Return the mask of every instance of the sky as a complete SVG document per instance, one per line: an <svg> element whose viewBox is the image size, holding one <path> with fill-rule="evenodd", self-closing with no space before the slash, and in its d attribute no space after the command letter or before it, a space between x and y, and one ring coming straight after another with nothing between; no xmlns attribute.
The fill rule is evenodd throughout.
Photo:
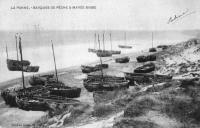
<svg viewBox="0 0 200 128"><path fill-rule="evenodd" d="M173 30L200 29L200 0L30 0L0 0L0 30L16 31L17 30L34 30L39 28L41 30ZM11 7L16 6L60 6L96 6L96 9L46 9L42 10L38 9L11 9ZM187 11L189 13L193 12L192 14L181 17L176 19L175 22L167 23L170 17L177 16Z"/></svg>

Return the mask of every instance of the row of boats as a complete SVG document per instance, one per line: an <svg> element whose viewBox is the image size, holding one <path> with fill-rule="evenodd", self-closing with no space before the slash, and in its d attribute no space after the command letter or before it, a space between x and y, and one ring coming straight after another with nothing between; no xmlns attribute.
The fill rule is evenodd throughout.
<svg viewBox="0 0 200 128"><path fill-rule="evenodd" d="M17 89L16 88L12 89L8 89L1 91L1 95L7 105L18 107L25 110L39 110L41 111L52 110L51 104L58 104L71 105L81 103L76 98L80 97L81 92L81 88L77 87L73 87L67 86L62 82L58 80L57 70L56 65L53 43L52 42L52 47L55 69L55 74L51 74L35 76L30 77L29 81L30 87L25 87L24 78L24 72L28 72L24 67L29 66L30 62L26 60L23 60L23 56L21 42L21 38L19 35L19 41L20 42L16 41L16 47L19 43L19 48L21 60L17 60L13 60L14 65L17 70L10 70L10 63L7 64L10 71L22 71L22 82L23 88ZM106 75L103 73L103 69L109 68L109 64L102 64L102 57L107 57L109 56L97 55L100 59L100 64L93 66L82 65L81 68L82 72L87 74L87 78L83 80L83 85L88 92L105 91L111 91L120 89L127 89L130 85L134 85L135 81L144 77L151 77L171 79L171 77L160 75L152 75L147 73L153 72L155 69L155 64L151 62L139 67L135 69L133 73L125 73L125 77L121 77ZM137 58L137 61L139 62L156 61L156 55L148 55L150 56L145 56ZM129 57L120 57L115 59L115 63L128 63L130 59ZM91 53L97 53L99 52L106 55L109 51L100 50L100 45L99 36L98 34L99 51ZM101 71L99 75L90 74L91 72ZM34 72L38 72L39 66L35 66L38 70L29 70L29 72ZM91 52L93 50L89 49L87 50ZM8 62L8 55L7 57L7 62Z"/></svg>

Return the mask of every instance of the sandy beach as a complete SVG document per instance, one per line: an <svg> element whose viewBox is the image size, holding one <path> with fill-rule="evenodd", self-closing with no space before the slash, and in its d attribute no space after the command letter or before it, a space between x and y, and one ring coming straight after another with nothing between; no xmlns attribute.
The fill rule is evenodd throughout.
<svg viewBox="0 0 200 128"><path fill-rule="evenodd" d="M93 127L99 128L106 127L113 127L115 128L136 126L138 128L143 127L158 128L156 127L169 128L182 127L183 125L192 126L190 125L200 126L194 122L190 123L186 122L185 123L180 121L180 116L170 114L166 112L166 103L170 101L171 104L170 96L176 100L180 101L176 97L187 98L188 96L182 93L179 88L180 84L180 77L186 78L187 74L200 71L198 64L199 59L188 59L194 56L198 56L199 54L198 50L200 45L200 41L198 39L196 45L193 40L189 40L169 47L168 49L163 51L160 49L155 53L157 56L157 61L155 61L156 67L155 73L164 74L171 74L175 78L168 82L164 81L159 83L145 83L138 86L132 86L127 90L115 91L103 94L104 95L94 94L88 91L84 88L82 79L86 78L86 75L82 73L79 66L72 67L58 70L59 80L63 82L68 86L74 86L82 88L81 96L77 99L81 101L80 105L68 109L57 115L50 117L47 112L26 111L15 108L11 108L5 105L1 98L0 113L1 113L0 120L1 127L15 127L17 124L21 127L72 127L86 128ZM150 54L147 49L140 52L134 53L122 54L121 56L130 56L130 62L123 64L115 63L114 58L119 56L116 56L104 58L104 63L109 63L109 68L104 70L103 73L105 74L117 76L124 76L123 72L132 72L137 67L144 64L137 63L136 58L137 56ZM21 80L19 79L14 80L2 83L1 89L17 85L20 85ZM187 65L193 62L193 65L197 64L196 68L187 66L188 71L182 72L181 63ZM26 84L28 84L28 77L26 77ZM89 64L91 65L99 62L94 62ZM173 94L170 93L174 93L176 94L175 99ZM98 70L95 74L99 74ZM162 107L162 111L160 111L160 107ZM140 111L139 107L142 107Z"/></svg>

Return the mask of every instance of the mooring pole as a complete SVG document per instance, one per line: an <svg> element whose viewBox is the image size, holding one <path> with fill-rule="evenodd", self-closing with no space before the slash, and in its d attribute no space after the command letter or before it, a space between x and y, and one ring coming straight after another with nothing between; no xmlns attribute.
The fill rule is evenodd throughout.
<svg viewBox="0 0 200 128"><path fill-rule="evenodd" d="M57 84L58 82L58 78L56 65L55 55L54 51L54 47L52 41L51 39L52 46L53 56L55 69L56 77Z"/></svg>
<svg viewBox="0 0 200 128"><path fill-rule="evenodd" d="M94 35L94 50L96 47L96 32Z"/></svg>
<svg viewBox="0 0 200 128"><path fill-rule="evenodd" d="M23 55L21 41L21 37L19 35L19 48L21 59L22 73L22 80L23 88L25 88L24 76L23 65Z"/></svg>
<svg viewBox="0 0 200 128"><path fill-rule="evenodd" d="M17 32L15 36L16 46L17 58L17 60L19 60L18 53L18 48L17 35L18 34Z"/></svg>

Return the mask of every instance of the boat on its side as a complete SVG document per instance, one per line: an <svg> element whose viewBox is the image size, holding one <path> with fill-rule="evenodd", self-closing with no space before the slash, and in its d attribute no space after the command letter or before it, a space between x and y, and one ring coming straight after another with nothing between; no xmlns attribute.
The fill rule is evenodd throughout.
<svg viewBox="0 0 200 128"><path fill-rule="evenodd" d="M116 58L115 61L117 63L128 63L130 59L128 56L126 56L124 57Z"/></svg>
<svg viewBox="0 0 200 128"><path fill-rule="evenodd" d="M104 69L108 68L108 64L97 64L99 65L91 66L81 65L81 69L83 73L88 73L98 71L102 69Z"/></svg>
<svg viewBox="0 0 200 128"><path fill-rule="evenodd" d="M134 70L135 73L149 73L155 70L155 64L153 63L149 63L144 65L140 67L139 67Z"/></svg>

